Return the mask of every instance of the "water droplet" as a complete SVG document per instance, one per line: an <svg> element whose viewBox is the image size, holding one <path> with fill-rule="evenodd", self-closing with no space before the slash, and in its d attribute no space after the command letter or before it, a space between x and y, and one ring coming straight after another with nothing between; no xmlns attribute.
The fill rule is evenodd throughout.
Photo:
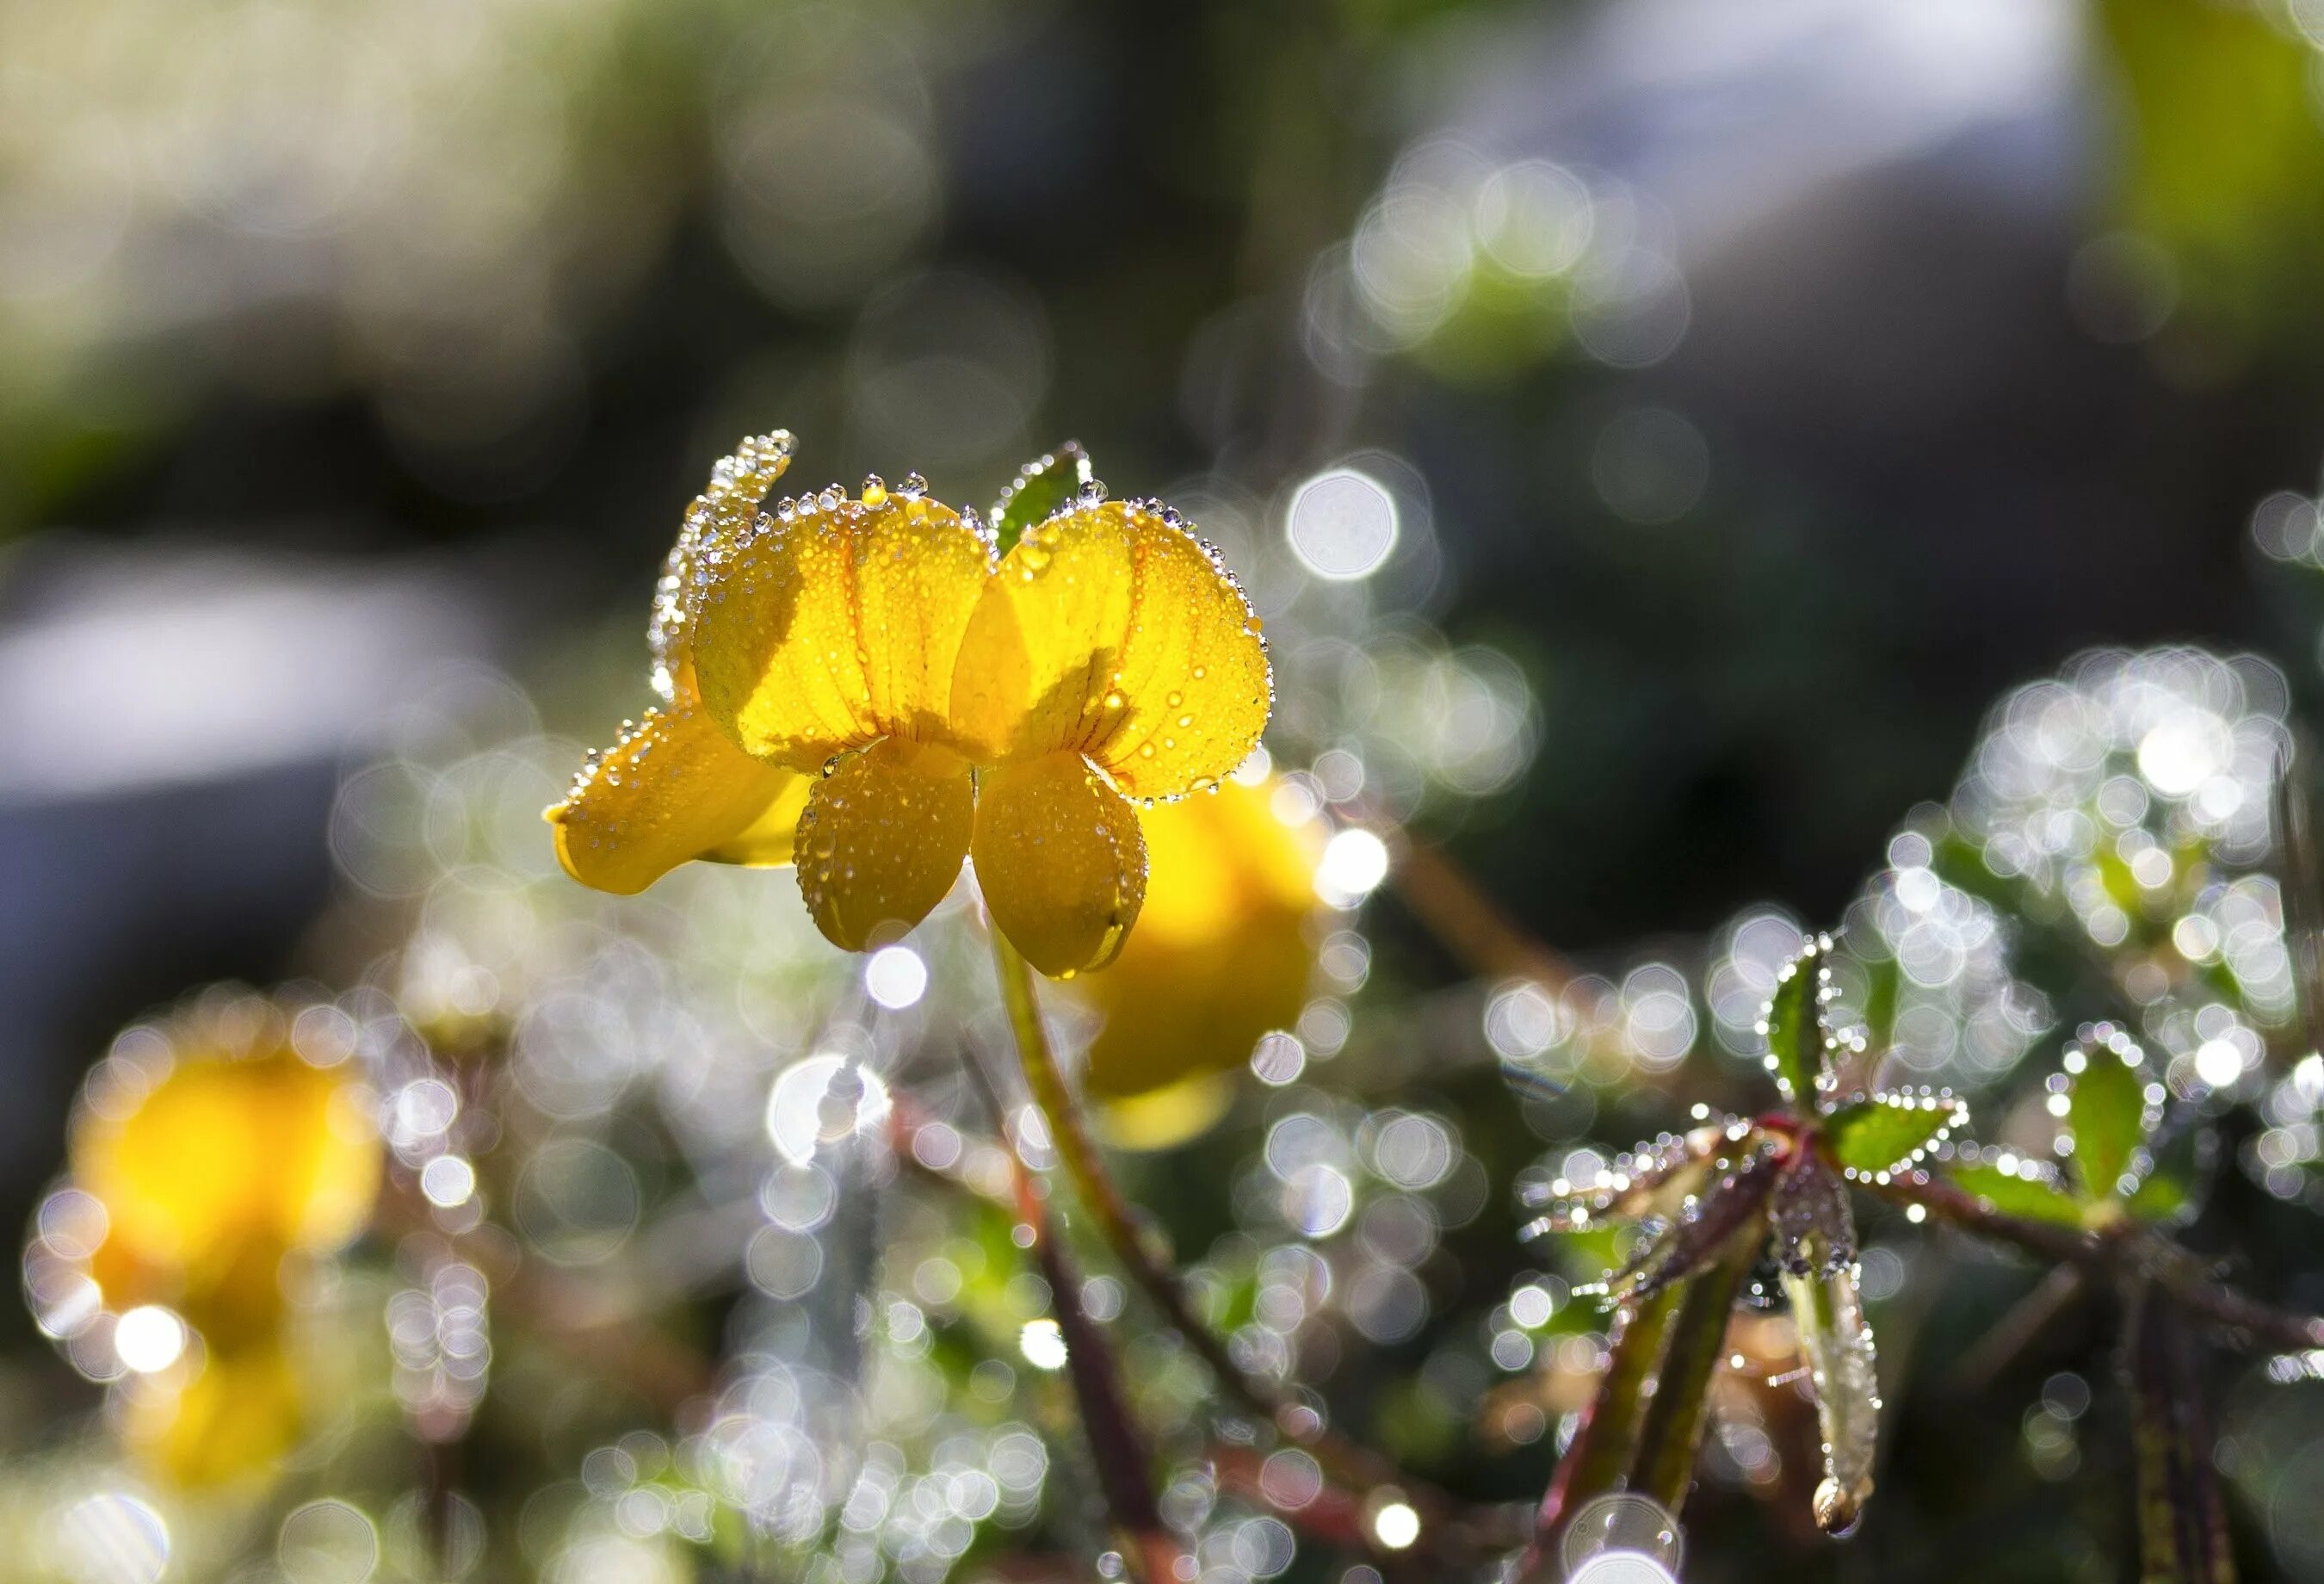
<svg viewBox="0 0 2324 1584"><path fill-rule="evenodd" d="M928 486L925 478L916 471L908 472L899 487L899 493L908 499L918 499L927 494Z"/></svg>
<svg viewBox="0 0 2324 1584"><path fill-rule="evenodd" d="M885 504L888 497L888 490L884 482L877 474L866 476L861 489L860 497L866 505L878 506Z"/></svg>
<svg viewBox="0 0 2324 1584"><path fill-rule="evenodd" d="M1125 706L1125 696L1118 690L1111 690L1104 695L1102 702L1105 708L1111 709L1120 709Z"/></svg>

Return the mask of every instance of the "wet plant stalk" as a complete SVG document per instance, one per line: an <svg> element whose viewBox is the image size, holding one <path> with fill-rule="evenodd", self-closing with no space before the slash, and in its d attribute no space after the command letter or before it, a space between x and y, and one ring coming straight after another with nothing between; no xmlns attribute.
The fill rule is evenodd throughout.
<svg viewBox="0 0 2324 1584"><path fill-rule="evenodd" d="M1756 1218L1733 1237L1719 1259L1686 1283L1684 1297L1670 1328L1656 1385L1638 1434L1628 1487L1652 1497L1675 1517L1680 1515L1692 1485L1697 1453L1708 1422L1711 1387L1724 1351L1730 1314L1767 1236L1764 1223Z"/></svg>
<svg viewBox="0 0 2324 1584"><path fill-rule="evenodd" d="M1230 1393L1289 1439L1308 1448L1335 1481L1360 1490L1392 1485L1422 1514L1426 1547L1432 1551L1489 1551L1510 1542L1508 1535L1474 1534L1450 1522L1458 1505L1444 1494L1404 1475L1385 1459L1319 1426L1297 1422L1281 1393L1241 1369L1209 1325L1197 1315L1175 1272L1155 1256L1106 1168L1052 1051L1041 1016L1033 969L1000 931L988 930L999 986L1028 1090L1041 1115L1057 1159L1111 1252Z"/></svg>
<svg viewBox="0 0 2324 1584"><path fill-rule="evenodd" d="M1047 1206L1021 1153L1013 1152L1013 1210L1032 1235L1032 1250L1052 1295L1052 1306L1066 1347L1066 1370L1105 1502L1121 1541L1129 1547L1132 1576L1142 1584L1176 1584L1185 1553L1162 1522L1152 1487L1149 1454L1123 1395L1118 1365L1103 1334L1084 1308L1081 1285L1058 1239ZM1003 1126L1002 1107L982 1071L972 1063L969 1071L991 1108L995 1127Z"/></svg>
<svg viewBox="0 0 2324 1584"><path fill-rule="evenodd" d="M2155 1237L2135 1235L2107 1237L2006 1215L1950 1181L1916 1172L1898 1174L1886 1183L1869 1185L1870 1192L1895 1204L1919 1207L1929 1215L1993 1240L2013 1244L2042 1258L2102 1274L2134 1270L2167 1289L2187 1314L2246 1346L2299 1350L2324 1348L2324 1317L2289 1311L2263 1302L2211 1278L2200 1262Z"/></svg>
<svg viewBox="0 0 2324 1584"><path fill-rule="evenodd" d="M2151 1283L2133 1283L2124 1296L2128 1320L2123 1348L2131 1393L2141 1548L2141 1577L2145 1584L2233 1584L2235 1570L2223 1500L2214 1466L2194 1348L2171 1295Z"/></svg>

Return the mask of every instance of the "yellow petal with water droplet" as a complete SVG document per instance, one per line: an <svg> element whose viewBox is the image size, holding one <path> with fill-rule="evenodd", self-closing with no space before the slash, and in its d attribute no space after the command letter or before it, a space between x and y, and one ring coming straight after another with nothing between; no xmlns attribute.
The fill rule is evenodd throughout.
<svg viewBox="0 0 2324 1584"><path fill-rule="evenodd" d="M788 431L743 438L736 451L715 464L706 490L689 505L657 588L647 639L653 658L652 686L666 703L675 699L678 675L691 658L690 612L700 560L706 547L730 540L754 522L765 496L789 466L796 442Z"/></svg>
<svg viewBox="0 0 2324 1584"><path fill-rule="evenodd" d="M693 655L706 711L734 742L756 757L811 771L835 751L890 736L943 743L955 665L963 636L991 567L986 541L947 507L925 498L890 495L878 506L844 500L830 507L811 505L735 542L723 553L715 582L701 596L695 616Z"/></svg>
<svg viewBox="0 0 2324 1584"><path fill-rule="evenodd" d="M1079 981L1082 995L1104 1021L1092 1043L1083 1082L1093 1097L1120 1098L1145 1094L1197 1075L1240 1069L1263 1033L1294 1025L1310 993L1317 953L1309 926L1319 906L1313 882L1323 843L1318 821L1290 827L1276 817L1271 783L1255 788L1230 781L1217 795L1143 809L1139 817L1148 857L1148 886L1138 924L1114 964Z"/></svg>
<svg viewBox="0 0 2324 1584"><path fill-rule="evenodd" d="M864 751L843 755L826 775L815 781L798 826L797 859L801 890L816 923L830 940L846 949L860 950L890 941L920 922L951 890L969 848L976 800L966 762L946 749L886 738Z"/></svg>
<svg viewBox="0 0 2324 1584"><path fill-rule="evenodd" d="M596 889L621 894L636 894L678 865L700 857L763 867L789 862L792 833L807 794L808 778L789 768L766 764L742 752L702 713L691 696L690 679L680 676L678 706L650 710L579 777L567 801L547 811L559 861L572 878Z"/></svg>
<svg viewBox="0 0 2324 1584"><path fill-rule="evenodd" d="M972 622L953 689L954 730L988 759L1020 759L1067 749L1085 754L1106 769L1123 792L1139 798L1172 797L1216 783L1250 755L1272 707L1269 666L1255 620L1241 592L1199 539L1139 504L1111 502L1078 508L1028 531L992 579Z"/></svg>
<svg viewBox="0 0 2324 1584"><path fill-rule="evenodd" d="M1147 857L1134 808L1095 768L1075 753L1058 753L986 772L979 792L973 853L981 886L994 922L1034 968L1058 977L1103 967L1117 956L1144 901Z"/></svg>

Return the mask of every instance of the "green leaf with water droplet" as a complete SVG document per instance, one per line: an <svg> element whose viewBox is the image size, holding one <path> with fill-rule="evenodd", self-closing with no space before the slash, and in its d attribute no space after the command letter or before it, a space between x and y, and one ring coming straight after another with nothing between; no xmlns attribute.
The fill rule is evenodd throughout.
<svg viewBox="0 0 2324 1584"><path fill-rule="evenodd" d="M1876 1096L1836 1107L1824 1125L1824 1135L1835 1163L1858 1176L1874 1177L1916 1163L1921 1154L1967 1120L1966 1106L1948 1096L1893 1094Z"/></svg>
<svg viewBox="0 0 2324 1584"><path fill-rule="evenodd" d="M1786 1100L1803 1110L1812 1109L1817 1098L1825 1060L1825 1037L1821 997L1825 972L1821 942L1811 942L1785 968L1765 1011L1764 1032L1768 1045L1767 1064Z"/></svg>
<svg viewBox="0 0 2324 1584"><path fill-rule="evenodd" d="M2151 1124L2144 1068L2126 1060L2124 1053L2100 1042L2080 1050L2087 1064L2071 1080L2065 1131L2072 1140L2073 1170L2086 1198L2096 1200L2116 1197Z"/></svg>
<svg viewBox="0 0 2324 1584"><path fill-rule="evenodd" d="M2188 1218L2197 1208L2215 1149L2216 1137L2206 1129L2188 1125L2150 1141L2153 1162L2136 1188L2125 1200L2125 1208L2137 1219L2150 1224L2176 1222Z"/></svg>
<svg viewBox="0 0 2324 1584"><path fill-rule="evenodd" d="M990 520L1001 555L1009 553L1027 528L1040 522L1073 498L1093 477L1091 459L1078 442L1068 440L1023 467L991 507Z"/></svg>
<svg viewBox="0 0 2324 1584"><path fill-rule="evenodd" d="M1955 1165L1948 1174L1958 1186L1984 1200L1996 1211L2026 1219L2080 1227L2083 1220L2080 1202L2046 1177L2027 1179L1991 1163L1964 1163Z"/></svg>

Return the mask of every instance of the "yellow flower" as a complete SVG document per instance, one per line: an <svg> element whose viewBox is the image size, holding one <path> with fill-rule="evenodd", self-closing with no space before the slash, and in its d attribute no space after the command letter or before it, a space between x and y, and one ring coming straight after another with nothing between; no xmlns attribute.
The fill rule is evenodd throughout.
<svg viewBox="0 0 2324 1584"><path fill-rule="evenodd" d="M297 1439L301 1395L285 1343L289 1310L281 1278L286 1260L324 1255L346 1245L369 1222L381 1179L383 1154L359 1084L338 1049L319 1054L338 1064L319 1067L302 1054L290 1010L270 1000L244 996L208 998L156 1028L132 1032L91 1077L69 1137L68 1192L51 1202L76 1206L27 1250L27 1284L37 1294L88 1293L42 1314L43 1326L69 1338L107 1318L125 1397L119 1421L126 1438L166 1478L194 1485L271 1468Z"/></svg>
<svg viewBox="0 0 2324 1584"><path fill-rule="evenodd" d="M569 798L549 813L568 872L599 889L634 891L690 857L780 861L776 827L804 788L793 840L801 889L816 923L838 946L861 950L911 928L943 898L970 857L995 923L1034 966L1055 976L1111 961L1139 912L1148 866L1134 806L1213 788L1255 747L1272 703L1266 647L1240 588L1173 512L1153 502L1111 503L1091 489L1025 533L1004 557L985 525L927 496L916 478L894 493L871 479L859 497L832 487L760 514L758 503L788 459L788 436L749 441L688 514L657 610L658 673L669 703L583 773Z"/></svg>
<svg viewBox="0 0 2324 1584"><path fill-rule="evenodd" d="M103 1070L76 1122L69 1153L72 1181L105 1207L106 1233L90 1262L110 1308L169 1301L197 1325L232 1325L272 1314L280 1299L277 1271L286 1255L329 1253L352 1238L368 1220L381 1177L382 1151L350 1077L341 1067L317 1068L292 1047L283 1011L254 997L225 1007L198 1008L163 1029L169 1058L162 1071Z"/></svg>
<svg viewBox="0 0 2324 1584"><path fill-rule="evenodd" d="M1136 1147L1163 1147L1200 1132L1216 1119L1233 1094L1223 1075L1243 1066L1262 1034L1294 1024L1306 1001L1315 963L1318 901L1313 880L1323 845L1316 821L1288 826L1275 815L1271 782L1255 787L1231 781L1216 796L1143 811L1140 823L1154 874L1137 932L1113 964L1084 980L1083 996L1104 1020L1091 1045L1084 1081L1116 1142Z"/></svg>
<svg viewBox="0 0 2324 1584"><path fill-rule="evenodd" d="M195 1376L182 1383L137 1383L121 1418L123 1437L161 1477L181 1487L212 1487L275 1471L297 1445L306 1427L308 1398L300 1369L281 1338L268 1335L234 1351L210 1350Z"/></svg>

